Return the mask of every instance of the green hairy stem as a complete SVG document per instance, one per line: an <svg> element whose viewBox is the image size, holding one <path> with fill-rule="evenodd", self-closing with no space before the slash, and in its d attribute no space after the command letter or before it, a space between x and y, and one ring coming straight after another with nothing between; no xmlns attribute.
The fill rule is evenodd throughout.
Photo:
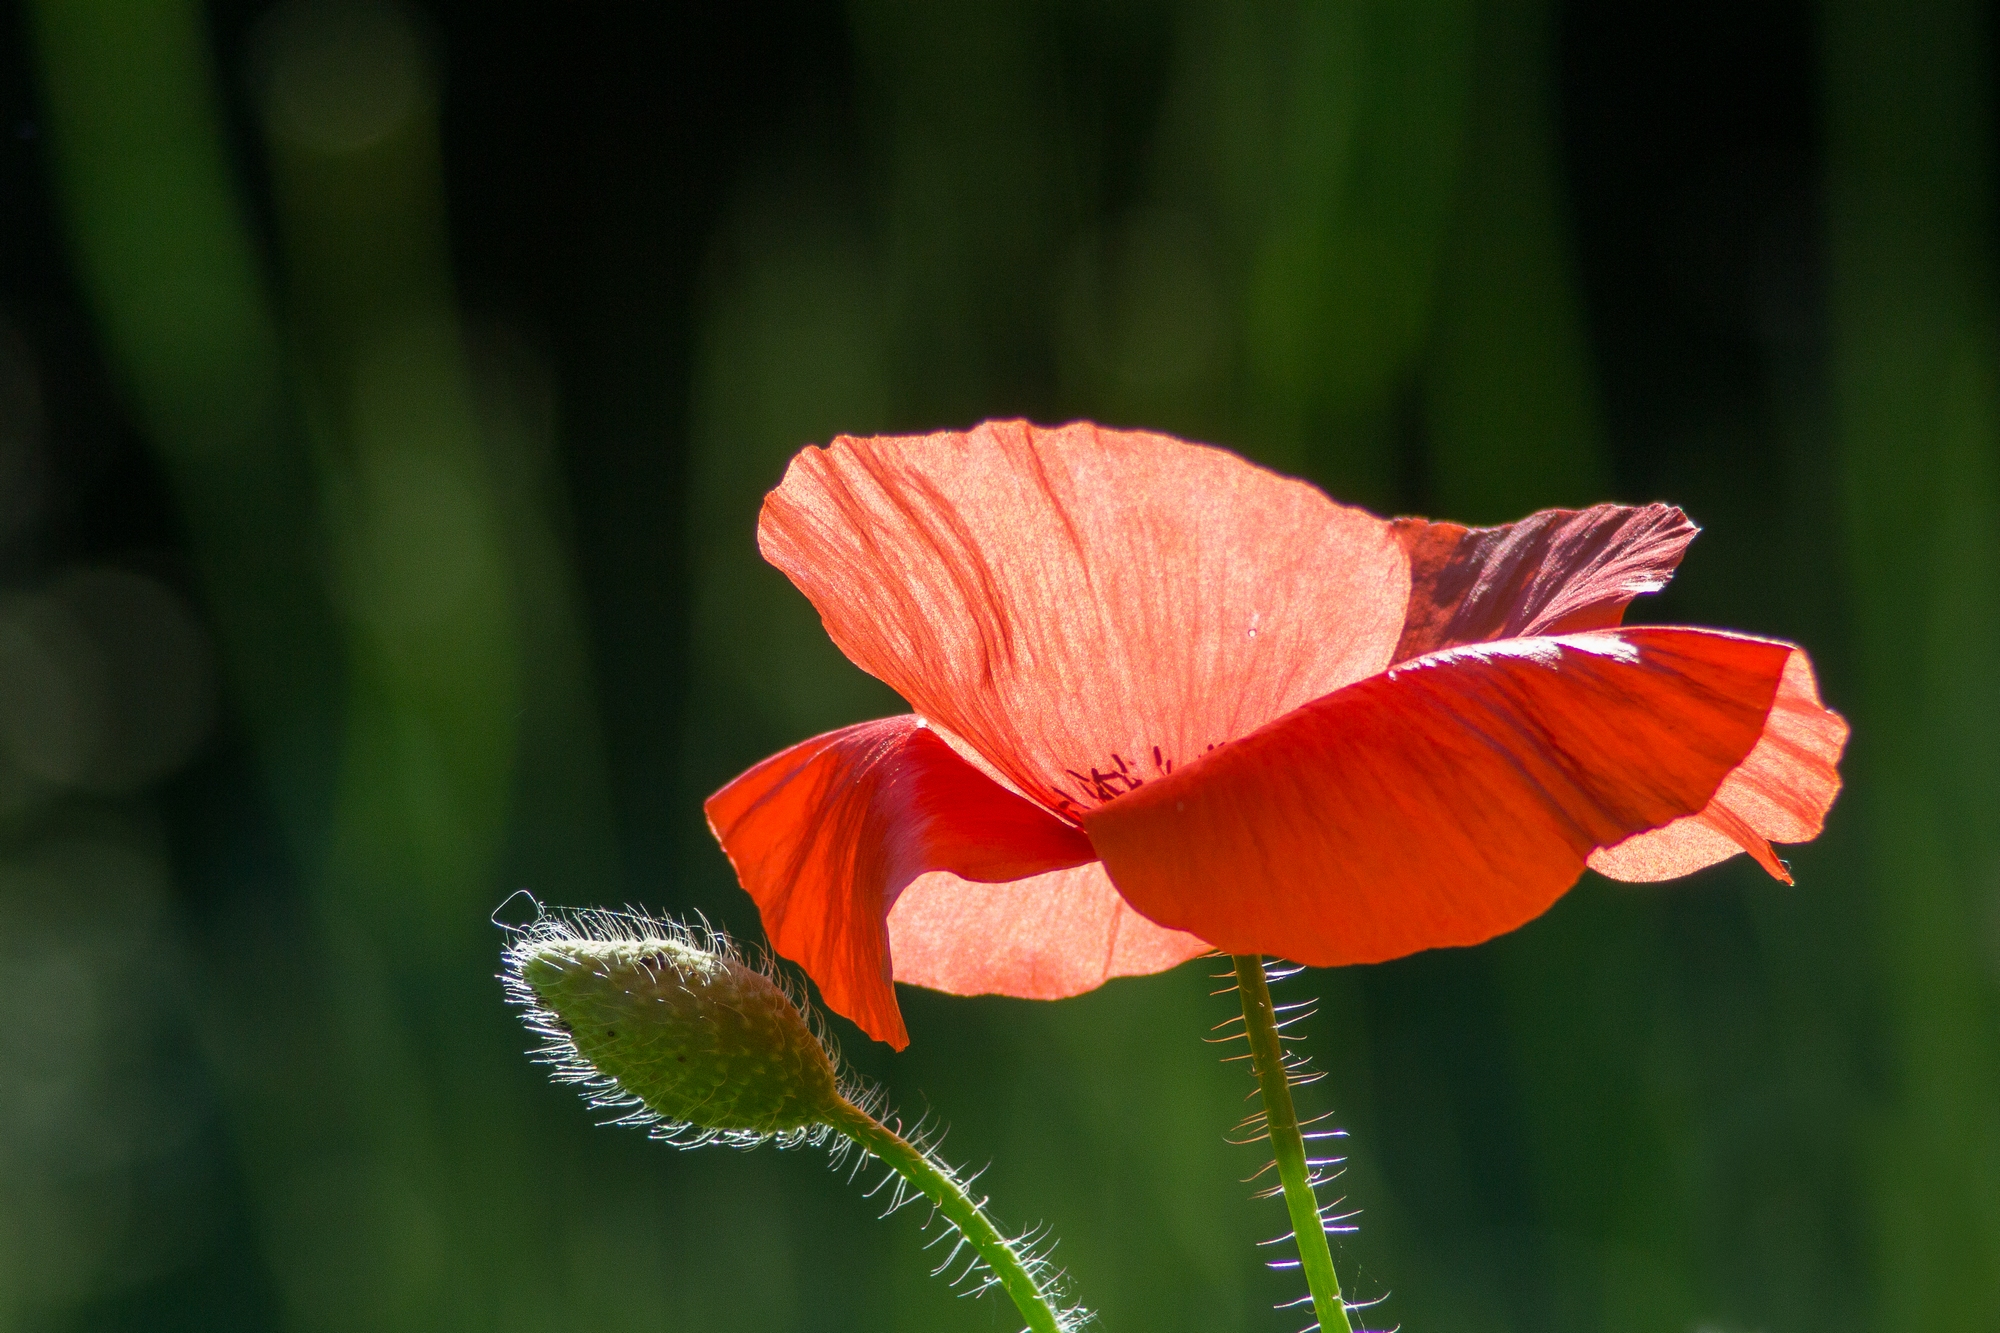
<svg viewBox="0 0 2000 1333"><path fill-rule="evenodd" d="M1278 1028L1261 956L1237 955L1232 958L1254 1068L1262 1097L1269 1136L1304 1273L1322 1333L1352 1333L1313 1187L1303 1139L1294 1106Z"/></svg>
<svg viewBox="0 0 2000 1333"><path fill-rule="evenodd" d="M828 1121L833 1128L881 1160L932 1201L938 1209L978 1252L1028 1323L1031 1333L1063 1333L1064 1326L1047 1289L1025 1268L1014 1246L1000 1234L954 1177L906 1139L843 1097L839 1099Z"/></svg>

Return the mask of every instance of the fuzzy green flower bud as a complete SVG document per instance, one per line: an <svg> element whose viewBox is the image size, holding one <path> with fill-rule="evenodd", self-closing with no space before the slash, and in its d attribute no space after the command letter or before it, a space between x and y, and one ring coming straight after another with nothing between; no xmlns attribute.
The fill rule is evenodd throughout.
<svg viewBox="0 0 2000 1333"><path fill-rule="evenodd" d="M588 911L563 914L545 912L506 949L503 979L531 1029L549 1039L536 1055L554 1067L557 1079L585 1085L593 1104L626 1108L625 1121L646 1124L659 1136L685 1145L720 1140L746 1146L774 1138L790 1143L820 1136L842 1100L835 1059L798 1004L763 965L746 962L725 936L635 914Z"/></svg>
<svg viewBox="0 0 2000 1333"><path fill-rule="evenodd" d="M954 1284L1004 1288L1034 1333L1075 1333L1090 1321L1087 1311L1062 1301L1061 1274L1048 1262L1046 1230L1008 1239L995 1228L961 1174L937 1158L922 1133L910 1140L880 1118L882 1096L841 1083L836 1055L810 1012L763 959L747 960L720 933L638 914L591 909L553 912L539 909L535 922L511 930L501 979L531 1030L546 1038L536 1057L553 1066L556 1080L581 1084L592 1104L626 1109L619 1122L649 1126L655 1136L683 1147L718 1141L744 1147L772 1140L784 1145L833 1142L836 1163L854 1148L881 1161L899 1179L888 1212L921 1195L933 1203L932 1220L951 1227L976 1258L961 1268ZM960 1248L954 1247L942 1268L953 1267Z"/></svg>

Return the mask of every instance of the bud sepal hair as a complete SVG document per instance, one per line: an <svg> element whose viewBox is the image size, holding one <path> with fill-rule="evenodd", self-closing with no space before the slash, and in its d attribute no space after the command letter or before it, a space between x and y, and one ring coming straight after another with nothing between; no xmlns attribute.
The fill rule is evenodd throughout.
<svg viewBox="0 0 2000 1333"><path fill-rule="evenodd" d="M679 1147L821 1144L834 1133L830 1123L839 1102L862 1094L840 1076L838 1053L822 1021L764 954L747 952L704 922L687 924L634 911L546 909L527 927L512 927L501 976L509 1001L522 1007L525 1026L544 1041L530 1056L550 1067L553 1080L577 1085L591 1106L623 1112L608 1123L642 1126L654 1137Z"/></svg>

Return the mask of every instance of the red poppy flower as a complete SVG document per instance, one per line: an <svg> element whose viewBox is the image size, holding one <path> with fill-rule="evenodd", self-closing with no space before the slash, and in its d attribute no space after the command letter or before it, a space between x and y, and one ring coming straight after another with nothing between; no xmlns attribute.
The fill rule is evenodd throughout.
<svg viewBox="0 0 2000 1333"><path fill-rule="evenodd" d="M1498 529L1375 517L1220 450L1153 434L1008 422L921 437L848 438L800 452L762 508L759 549L807 595L845 655L899 692L916 712L832 731L767 759L709 799L706 812L779 953L802 964L829 1004L879 1040L908 1044L891 979L949 991L1055 999L1215 949L1332 966L1489 939L1542 913L1589 865L1620 880L1672 879L1744 850L1788 881L1769 844L1814 838L1835 795L1846 724L1820 704L1807 656L1792 645L1707 629L1619 626L1631 597L1662 588L1697 529L1671 505L1546 511Z"/></svg>

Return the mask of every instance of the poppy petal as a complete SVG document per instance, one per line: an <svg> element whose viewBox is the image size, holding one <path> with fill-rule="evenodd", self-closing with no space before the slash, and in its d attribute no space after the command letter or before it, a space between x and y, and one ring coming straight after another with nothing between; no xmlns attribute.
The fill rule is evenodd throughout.
<svg viewBox="0 0 2000 1333"><path fill-rule="evenodd" d="M912 715L854 725L796 745L754 767L706 801L709 824L760 911L767 936L776 952L799 963L817 984L826 1003L874 1037L900 1049L909 1042L892 988L887 917L899 893L925 872L944 869L966 880L1001 883L1093 861L1095 853L1080 832L982 775Z"/></svg>
<svg viewBox="0 0 2000 1333"><path fill-rule="evenodd" d="M1566 636L1508 640L1436 653L1340 690L1087 817L1084 825L1117 887L1141 912L1161 924L1198 934L1228 952L1274 952L1315 966L1377 961L1432 947L1474 943L1518 926L1546 909L1578 877L1590 852L1702 809L1759 741L1791 651L1789 646L1702 630L1643 627Z"/></svg>
<svg viewBox="0 0 2000 1333"><path fill-rule="evenodd" d="M830 447L803 449L763 506L760 548L813 601L837 646L1033 800L1072 816L1147 782L1326 693L1387 667L1408 606L1408 562L1384 521L1215 448L1079 423L1052 430L1002 421L962 434L836 440Z"/></svg>
<svg viewBox="0 0 2000 1333"><path fill-rule="evenodd" d="M1787 662L1778 693L1756 748L1728 777L1704 811L1591 854L1589 867L1614 879L1641 882L1677 878L1747 850L1773 877L1790 884L1792 876L1771 850L1770 842L1796 843L1815 839L1841 786L1837 765L1849 731L1844 719L1822 705L1810 661L1802 650L1794 650Z"/></svg>
<svg viewBox="0 0 2000 1333"><path fill-rule="evenodd" d="M1441 649L1504 638L1572 633L1616 626L1633 596L1657 591L1667 583L1698 528L1676 507L1664 504L1631 507L1606 504L1583 510L1546 510L1502 527L1472 528L1417 519L1396 519L1394 530L1411 563L1411 595L1394 659L1397 663Z"/></svg>
<svg viewBox="0 0 2000 1333"><path fill-rule="evenodd" d="M1059 999L1093 990L1114 977L1156 973L1213 949L1198 937L1158 926L1136 912L1117 892L1101 865L1093 863L1005 884L973 884L943 871L923 875L902 892L889 914L888 925L896 980L961 995L998 994L1031 999Z"/></svg>

